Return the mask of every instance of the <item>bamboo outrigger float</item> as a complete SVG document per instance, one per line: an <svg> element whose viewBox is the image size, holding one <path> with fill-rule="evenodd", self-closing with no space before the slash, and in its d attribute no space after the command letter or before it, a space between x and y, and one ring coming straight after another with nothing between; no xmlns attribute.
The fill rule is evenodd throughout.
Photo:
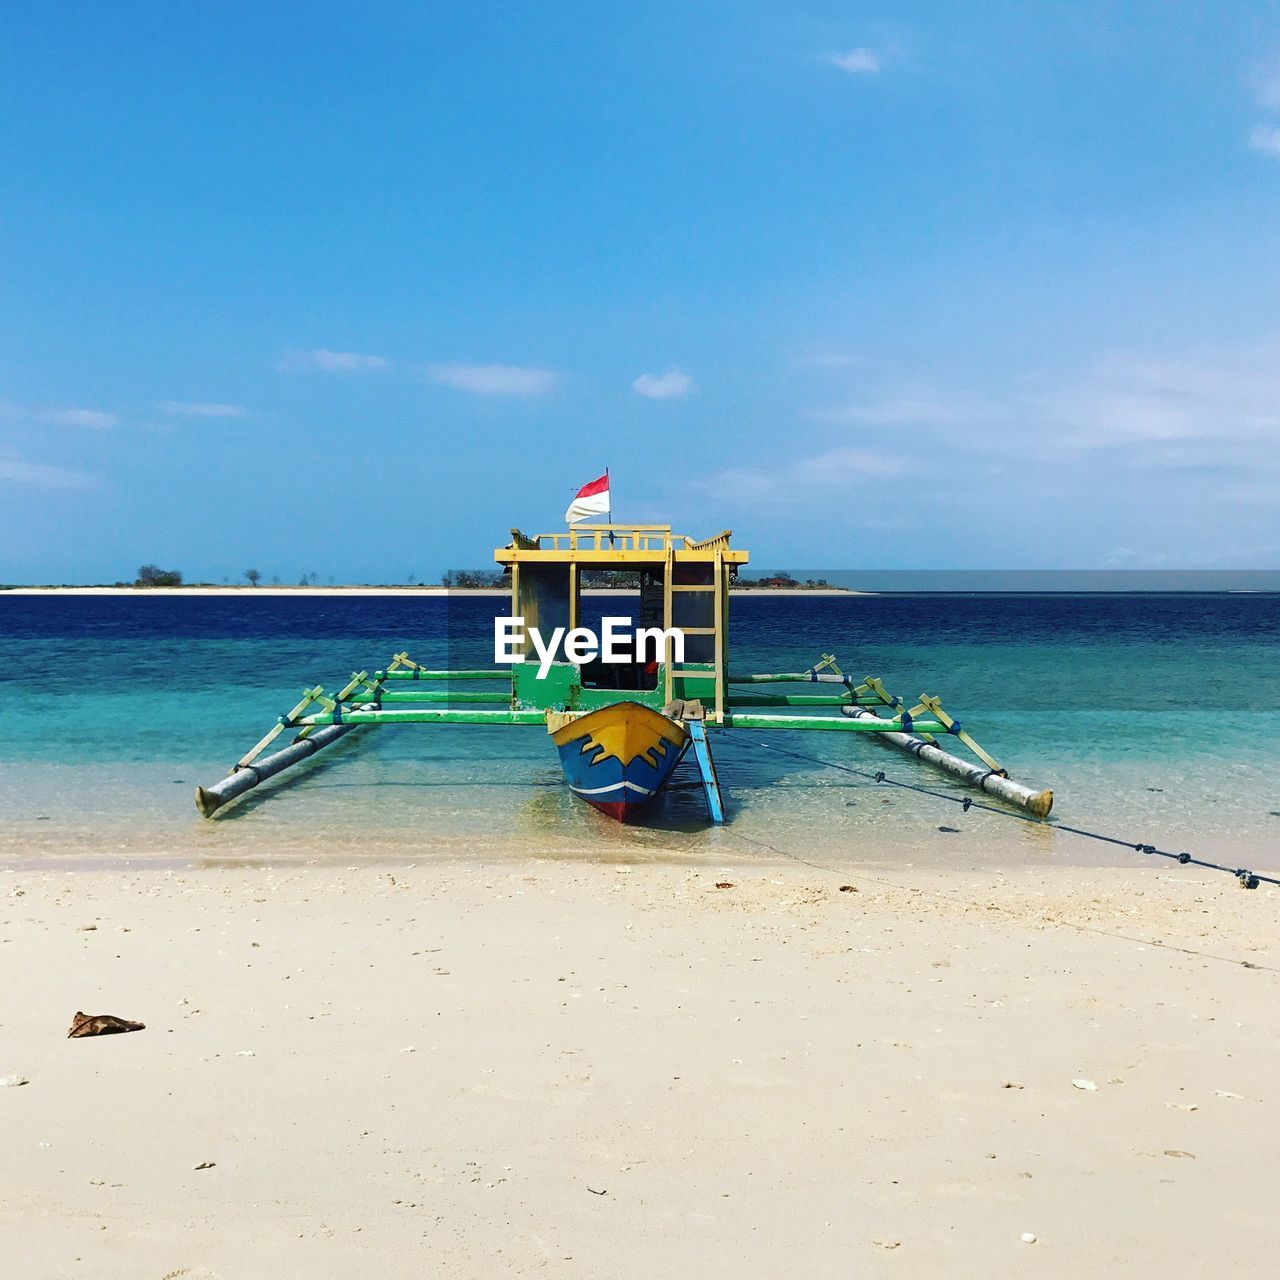
<svg viewBox="0 0 1280 1280"><path fill-rule="evenodd" d="M574 661L562 642L549 661L540 662L526 635L510 669L428 670L400 652L383 671L359 671L332 697L316 686L237 762L226 779L195 792L198 810L208 818L230 802L360 728L394 724L539 726L553 738L570 788L600 810L623 821L633 818L661 792L682 758L693 757L713 822L725 820L709 735L732 729L869 733L966 783L1042 819L1051 809L1053 793L1017 783L943 708L937 698L924 696L910 708L872 676L859 682L844 674L831 654L800 672L738 673L728 667L729 587L749 553L730 546L730 531L699 541L673 534L669 526L609 523L530 538L513 529L511 542L493 553L510 577L511 616L544 633L564 627L563 640L580 625L584 570L632 571L639 576L639 622L665 632L662 649L649 661ZM766 684L822 686L823 692L760 692ZM973 763L938 746L939 738L953 738L977 760ZM294 734L289 746L263 754L286 731ZM683 635L683 660L677 660L672 632Z"/></svg>

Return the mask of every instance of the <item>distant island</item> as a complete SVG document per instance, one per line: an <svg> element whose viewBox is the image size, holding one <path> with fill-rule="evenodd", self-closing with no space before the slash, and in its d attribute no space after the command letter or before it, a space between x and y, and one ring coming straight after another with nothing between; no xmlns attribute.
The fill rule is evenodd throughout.
<svg viewBox="0 0 1280 1280"><path fill-rule="evenodd" d="M282 582L278 575L266 580L258 569L247 569L234 581L226 577L221 582L187 581L182 571L145 563L133 579L97 584L0 584L0 591L17 592L109 593L118 594L138 592L213 594L259 591L266 595L310 591L319 594L344 592L413 593L438 593L464 591L507 593L510 580L499 570L449 570L438 583L420 579L411 573L404 583L336 583L332 576L322 585L318 573L304 573L296 584ZM819 592L857 595L863 593L830 583L826 578L797 579L786 571L763 578L734 578L732 591L772 592ZM583 570L582 585L586 591L631 591L640 588L640 571Z"/></svg>
<svg viewBox="0 0 1280 1280"><path fill-rule="evenodd" d="M786 591L811 591L838 592L850 594L859 594L851 589L831 583L824 577L798 580L785 571L768 577L754 579L739 577L733 581L733 588L740 590Z"/></svg>

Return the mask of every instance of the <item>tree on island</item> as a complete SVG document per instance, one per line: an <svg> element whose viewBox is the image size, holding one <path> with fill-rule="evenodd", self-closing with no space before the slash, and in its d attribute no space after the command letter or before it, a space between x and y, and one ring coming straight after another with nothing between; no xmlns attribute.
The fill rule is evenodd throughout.
<svg viewBox="0 0 1280 1280"><path fill-rule="evenodd" d="M252 568L245 571L244 576L251 587L257 587L261 579L261 572Z"/></svg>
<svg viewBox="0 0 1280 1280"><path fill-rule="evenodd" d="M584 587L619 589L639 589L641 576L639 570L602 570L584 569L581 574L581 582Z"/></svg>
<svg viewBox="0 0 1280 1280"><path fill-rule="evenodd" d="M164 570L153 564L145 564L139 570L136 585L140 587L176 587L182 584L182 573L175 570Z"/></svg>
<svg viewBox="0 0 1280 1280"><path fill-rule="evenodd" d="M770 576L739 578L731 572L731 580L743 589L784 590L807 590L842 591L847 589L835 586L825 577L809 577L800 582L790 571L784 570Z"/></svg>
<svg viewBox="0 0 1280 1280"><path fill-rule="evenodd" d="M450 570L443 575L443 585L446 587L468 589L497 587L502 584L503 576L500 572L481 570Z"/></svg>

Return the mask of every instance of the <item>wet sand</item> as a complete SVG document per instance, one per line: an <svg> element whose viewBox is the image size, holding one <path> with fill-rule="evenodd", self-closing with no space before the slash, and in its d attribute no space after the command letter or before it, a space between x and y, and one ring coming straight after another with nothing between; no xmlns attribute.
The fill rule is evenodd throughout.
<svg viewBox="0 0 1280 1280"><path fill-rule="evenodd" d="M741 859L715 867L538 862L364 867L0 871L0 1074L30 1081L0 1089L0 1249L35 1277L677 1276L1112 1276L1273 1275L1279 1243L1274 1083L1280 1076L1280 892L1185 868L831 872L793 862ZM65 1038L76 1010L144 1020L145 1032L91 1039Z"/></svg>

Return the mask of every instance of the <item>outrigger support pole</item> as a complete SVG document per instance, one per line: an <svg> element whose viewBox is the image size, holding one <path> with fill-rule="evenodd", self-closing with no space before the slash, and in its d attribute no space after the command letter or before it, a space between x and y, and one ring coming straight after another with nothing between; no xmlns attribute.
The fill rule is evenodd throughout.
<svg viewBox="0 0 1280 1280"><path fill-rule="evenodd" d="M910 710L902 699L890 693L879 679L870 676L859 685L842 671L832 654L824 654L819 662L805 672L730 674L730 684L803 683L842 685L846 693L835 697L792 695L739 695L730 706L807 706L838 705L842 719L813 716L771 716L731 713L725 717L725 727L828 729L858 729L875 732L878 739L1038 818L1047 817L1053 804L1053 790L1037 790L1009 778L1006 771L942 707L939 699L924 694ZM954 736L972 752L982 764L971 763L940 748L934 736ZM870 707L885 707L889 717L874 713Z"/></svg>
<svg viewBox="0 0 1280 1280"><path fill-rule="evenodd" d="M1039 818L1047 817L1053 804L1053 791L1048 789L1037 791L1005 776L1000 772L970 763L945 751L915 734L889 731L880 733L879 739L983 791L1024 810ZM842 714L855 720L878 718L863 707L842 707Z"/></svg>
<svg viewBox="0 0 1280 1280"><path fill-rule="evenodd" d="M936 697L922 694L918 705L907 711L901 699L889 693L880 680L870 677L855 690L855 704L841 708L841 714L855 721L879 718L866 709L861 696L870 693L884 705L913 721L914 732L886 732L881 735L881 740L973 786L1041 819L1048 817L1054 797L1051 789L1037 790L1009 778L1006 770L991 756L944 710ZM935 743L933 735L939 730L914 719L926 713L943 726L943 733L957 737L982 763L981 767L943 750ZM825 655L817 670L825 667L840 672L832 655Z"/></svg>
<svg viewBox="0 0 1280 1280"><path fill-rule="evenodd" d="M260 783L311 756L355 729L357 725L333 725L314 730L307 736L271 755L238 769L223 780L207 788L196 786L196 805L202 816L208 818L225 804L259 785Z"/></svg>
<svg viewBox="0 0 1280 1280"><path fill-rule="evenodd" d="M332 707L361 690L361 697L376 696L380 693L382 672L371 679L366 671L354 673L350 680L333 700L325 698L323 687L307 688L297 705L280 717L272 729L238 760L227 777L208 788L196 786L196 807L203 817L209 818L225 804L259 785L263 781L308 758L339 739L356 726L337 725L321 728L302 724L302 715L316 703ZM298 729L293 744L261 759L262 752L287 728ZM398 654L390 669L395 669L401 659Z"/></svg>
<svg viewBox="0 0 1280 1280"><path fill-rule="evenodd" d="M901 699L890 693L878 678L869 677L853 691L854 704L840 709L842 715L859 722L880 718L866 710L865 696L870 695L908 720L915 731L882 733L881 740L981 790L1042 819L1048 816L1053 802L1053 790L1036 790L1009 778L1006 770L975 741L942 707L938 698L922 694L918 704L908 711ZM944 732L957 738L982 762L983 768L941 749L934 740L935 727L916 719L928 713ZM827 654L812 670L817 673L827 670L838 675L843 675L833 655Z"/></svg>

